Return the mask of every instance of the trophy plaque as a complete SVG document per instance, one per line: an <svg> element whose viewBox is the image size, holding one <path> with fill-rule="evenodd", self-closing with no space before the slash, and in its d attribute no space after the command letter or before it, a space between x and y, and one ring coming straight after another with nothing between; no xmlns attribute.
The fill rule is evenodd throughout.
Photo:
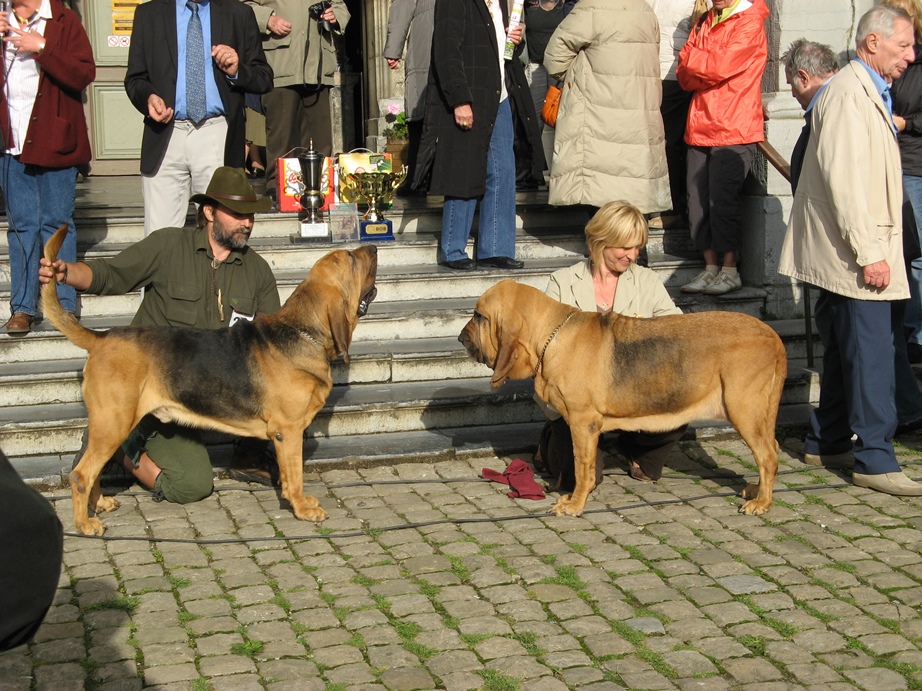
<svg viewBox="0 0 922 691"><path fill-rule="evenodd" d="M347 183L354 191L356 196L362 199L367 203L368 207L360 222L360 240L365 241L394 241L392 222L384 217L381 207L391 202L395 191L405 179L408 173L408 167L404 165L400 171L392 172L358 172L346 174Z"/></svg>
<svg viewBox="0 0 922 691"><path fill-rule="evenodd" d="M329 224L320 208L324 207L326 190L323 188L331 183L328 178L324 180L323 168L324 158L319 152L315 150L312 141L306 152L299 154L298 158L302 173L304 189L300 199L302 210L300 218L300 238L320 238L329 237L330 233Z"/></svg>

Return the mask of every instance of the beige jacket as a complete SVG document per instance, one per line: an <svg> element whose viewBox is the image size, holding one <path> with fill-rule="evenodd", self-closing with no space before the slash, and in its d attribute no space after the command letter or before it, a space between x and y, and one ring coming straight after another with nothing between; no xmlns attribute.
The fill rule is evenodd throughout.
<svg viewBox="0 0 922 691"><path fill-rule="evenodd" d="M320 32L316 21L310 18L308 8L316 2L305 0L244 0L252 8L263 37L263 46L267 60L274 71L274 86L279 87L299 85L333 85L337 62L336 46L351 17L344 0L330 0L332 9L337 19L334 32ZM273 13L293 24L291 32L283 37L269 33L267 26L268 20Z"/></svg>
<svg viewBox="0 0 922 691"><path fill-rule="evenodd" d="M910 298L902 251L902 190L900 154L889 114L865 67L853 60L833 78L821 95L811 113L811 131L779 264L779 272L845 297L867 300L896 300ZM883 291L864 285L862 267L886 259L892 277L888 287Z"/></svg>
<svg viewBox="0 0 922 691"><path fill-rule="evenodd" d="M545 52L544 66L551 75L564 81L557 121L550 181L549 202L557 205L586 204L601 206L612 200L628 200L646 214L671 208L662 119L660 112L662 93L659 57L659 27L656 15L644 0L580 0L552 35Z"/></svg>
<svg viewBox="0 0 922 691"><path fill-rule="evenodd" d="M683 313L676 307L659 277L653 270L632 263L619 279L612 311L629 317L650 318ZM544 293L562 303L574 306L584 311L596 312L597 308L589 259L585 259L575 265L555 271L550 277Z"/></svg>

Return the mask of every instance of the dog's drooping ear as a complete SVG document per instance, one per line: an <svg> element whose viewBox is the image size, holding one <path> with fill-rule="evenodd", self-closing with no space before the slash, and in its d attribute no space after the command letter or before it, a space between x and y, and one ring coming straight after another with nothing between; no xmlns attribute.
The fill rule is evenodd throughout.
<svg viewBox="0 0 922 691"><path fill-rule="evenodd" d="M333 339L335 351L337 355L341 354L345 363L349 363L349 359L348 350L351 344L352 335L355 318L347 313L350 307L347 303L344 308L341 306L334 308L332 306L327 316L331 335ZM347 317L343 318L344 309Z"/></svg>
<svg viewBox="0 0 922 691"><path fill-rule="evenodd" d="M518 359L517 344L515 340L497 333L497 351L495 361L493 365L493 376L490 383L492 387L498 387L504 384L509 377L510 372L516 364Z"/></svg>

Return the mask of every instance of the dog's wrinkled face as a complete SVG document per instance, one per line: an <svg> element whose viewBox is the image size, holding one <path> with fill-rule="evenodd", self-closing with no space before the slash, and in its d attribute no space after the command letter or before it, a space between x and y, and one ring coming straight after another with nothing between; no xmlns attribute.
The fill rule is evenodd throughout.
<svg viewBox="0 0 922 691"><path fill-rule="evenodd" d="M473 316L461 331L459 338L471 358L491 368L494 373L490 384L495 387L502 385L508 379L522 379L532 375L520 346L521 321L523 316L517 307L520 286L509 279L489 288L478 300Z"/></svg>

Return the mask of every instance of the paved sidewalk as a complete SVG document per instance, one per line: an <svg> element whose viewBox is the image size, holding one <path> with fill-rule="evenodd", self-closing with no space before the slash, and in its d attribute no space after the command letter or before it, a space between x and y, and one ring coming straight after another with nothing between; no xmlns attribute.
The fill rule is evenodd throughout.
<svg viewBox="0 0 922 691"><path fill-rule="evenodd" d="M742 475L755 472L751 456L739 439L683 443L658 484L637 483L613 465L580 519L547 516L551 501L510 500L505 486L476 480L483 466L502 470L509 459L471 457L435 463L324 472L307 480L332 517L320 526L296 521L274 491L221 480L212 498L185 507L152 501L145 492L122 492L120 510L105 516L108 540L68 537L58 597L34 643L0 655L0 691L178 689L347 691L352 689L534 691L642 689L868 689L922 689L922 554L922 501L899 499L852 487L836 472L804 466L792 454L798 443L785 443L774 508L762 518L737 514ZM913 438L899 449L908 475L922 476L922 438ZM67 492L52 492L66 530L73 529Z"/></svg>

